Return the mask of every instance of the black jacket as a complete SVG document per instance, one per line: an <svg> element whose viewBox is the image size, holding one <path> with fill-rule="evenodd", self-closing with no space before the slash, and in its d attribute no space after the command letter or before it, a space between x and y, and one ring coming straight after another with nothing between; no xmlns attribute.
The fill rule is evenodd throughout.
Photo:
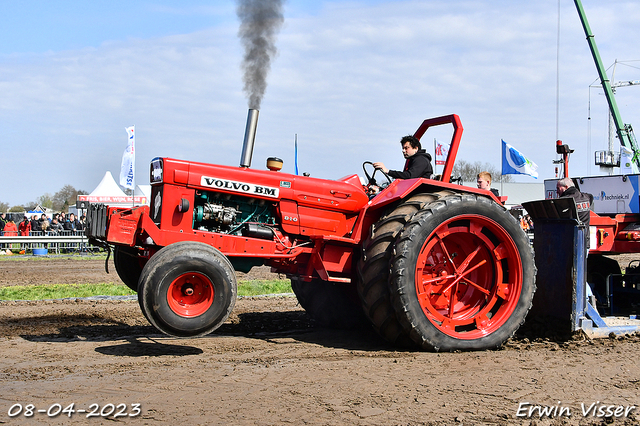
<svg viewBox="0 0 640 426"><path fill-rule="evenodd" d="M31 227L31 231L38 232L42 231L39 220L30 220Z"/></svg>
<svg viewBox="0 0 640 426"><path fill-rule="evenodd" d="M565 191L560 198L566 198L570 197L574 198L576 203L579 220L583 223L588 227L590 223L590 210L592 209L593 199L593 195L588 193L583 193L579 191L576 187L568 187Z"/></svg>
<svg viewBox="0 0 640 426"><path fill-rule="evenodd" d="M433 171L431 163L431 155L423 149L421 149L412 156L407 159L404 168L402 172L393 170L389 170L388 176L397 179L426 178L431 178Z"/></svg>

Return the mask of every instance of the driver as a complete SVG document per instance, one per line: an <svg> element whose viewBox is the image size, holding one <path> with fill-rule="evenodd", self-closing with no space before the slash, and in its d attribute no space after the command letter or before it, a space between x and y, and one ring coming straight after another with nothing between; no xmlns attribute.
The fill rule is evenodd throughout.
<svg viewBox="0 0 640 426"><path fill-rule="evenodd" d="M431 162L432 156L421 148L421 143L416 137L409 135L403 137L400 142L402 146L402 151L406 161L403 171L388 170L382 162L378 162L372 163L376 170L380 170L393 178L398 179L425 178L430 179L433 173Z"/></svg>

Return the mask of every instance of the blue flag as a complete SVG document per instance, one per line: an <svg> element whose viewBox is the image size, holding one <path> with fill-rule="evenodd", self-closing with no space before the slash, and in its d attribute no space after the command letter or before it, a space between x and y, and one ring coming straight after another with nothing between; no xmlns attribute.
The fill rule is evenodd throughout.
<svg viewBox="0 0 640 426"><path fill-rule="evenodd" d="M537 179L538 178L537 165L528 159L521 153L503 140L502 141L502 175L511 174L522 174L529 175Z"/></svg>

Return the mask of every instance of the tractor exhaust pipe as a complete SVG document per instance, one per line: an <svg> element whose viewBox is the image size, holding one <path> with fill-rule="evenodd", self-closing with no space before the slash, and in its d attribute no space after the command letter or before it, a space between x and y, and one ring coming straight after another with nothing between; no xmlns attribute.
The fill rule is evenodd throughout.
<svg viewBox="0 0 640 426"><path fill-rule="evenodd" d="M249 109L246 127L241 158L240 167L244 167L247 168L251 166L251 163L254 146L259 110L255 109Z"/></svg>

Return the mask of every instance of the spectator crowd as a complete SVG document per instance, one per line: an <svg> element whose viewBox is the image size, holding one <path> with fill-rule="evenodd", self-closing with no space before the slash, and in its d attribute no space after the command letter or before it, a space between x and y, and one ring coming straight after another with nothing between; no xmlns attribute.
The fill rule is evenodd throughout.
<svg viewBox="0 0 640 426"><path fill-rule="evenodd" d="M77 219L74 213L67 215L63 212L53 214L50 219L44 212L40 215L34 214L29 217L24 215L23 220L16 224L11 218L7 218L5 213L0 213L0 235L9 236L50 235L58 235L64 233L64 231L83 231L86 223L86 218L84 215Z"/></svg>

